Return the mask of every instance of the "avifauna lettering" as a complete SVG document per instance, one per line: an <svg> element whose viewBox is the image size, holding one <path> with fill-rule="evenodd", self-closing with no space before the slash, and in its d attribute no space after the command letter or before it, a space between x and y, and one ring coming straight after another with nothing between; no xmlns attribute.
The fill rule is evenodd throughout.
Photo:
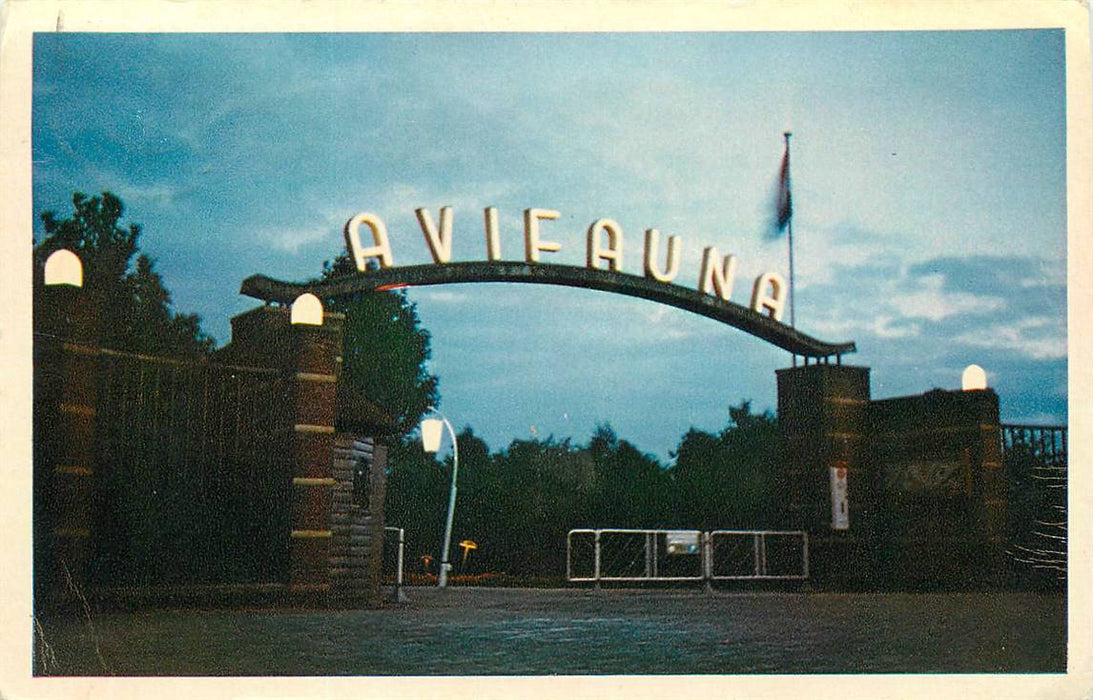
<svg viewBox="0 0 1093 700"><path fill-rule="evenodd" d="M368 260L373 259L386 268L394 266L391 243L385 223L374 213L362 212L351 218L344 228L346 245L359 272L366 272ZM601 218L593 221L587 229L585 263L588 268L622 273L623 229L614 219ZM646 229L644 236L643 268L645 277L666 284L672 283L680 271L682 240L680 236L669 236L662 255L660 232L656 229ZM699 291L730 302L738 262L733 254L722 256L715 246L706 246L703 251L699 279ZM426 207L414 210L434 264L445 264L451 261L454 215L451 207L440 207L438 221ZM546 237L543 224L558 219L561 213L552 209L530 208L523 211L524 257L528 264L542 263L543 255L557 253L563 248L561 244ZM754 280L749 308L780 322L788 290L784 278L776 272L764 272ZM502 260L497 208L487 207L484 211L484 227L487 259L491 261ZM362 244L361 227L369 230L371 246Z"/></svg>

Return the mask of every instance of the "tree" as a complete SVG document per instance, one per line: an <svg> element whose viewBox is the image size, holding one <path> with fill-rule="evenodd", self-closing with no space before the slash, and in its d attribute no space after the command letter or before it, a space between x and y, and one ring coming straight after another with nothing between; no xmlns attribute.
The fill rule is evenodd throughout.
<svg viewBox="0 0 1093 700"><path fill-rule="evenodd" d="M631 442L620 440L609 423L598 425L586 449L595 465L596 491L594 522L597 527L622 527L653 528L668 524L673 514L673 504L670 497L666 475L659 461L651 455L642 453Z"/></svg>
<svg viewBox="0 0 1093 700"><path fill-rule="evenodd" d="M460 454L459 492L452 540L473 539L478 543L473 569L519 576L560 578L565 574L566 534L573 528L715 529L763 527L779 523L776 489L779 441L776 418L768 412L754 414L748 401L729 408L730 424L717 434L691 429L681 440L671 469L622 438L606 423L598 425L586 446L573 445L569 439L518 439L496 454L467 426L458 435ZM438 555L451 473L450 457L443 467L422 452L419 442L406 443L392 451L393 472L388 483L388 520L406 528L413 551Z"/></svg>
<svg viewBox="0 0 1093 700"><path fill-rule="evenodd" d="M689 526L704 529L758 527L776 523L778 519L776 490L779 453L779 434L775 417L768 412L752 414L749 400L729 408L731 424L716 435L692 428L683 438L675 454L676 462L671 471L681 514Z"/></svg>
<svg viewBox="0 0 1093 700"><path fill-rule="evenodd" d="M497 506L506 497L502 485L503 479L490 453L488 445L467 426L458 433L459 456L458 495L453 524L451 559L457 574L501 569L496 556L505 549L505 533L498 530ZM456 543L469 538L477 543L478 548L469 559L466 569L462 565L462 553ZM453 464L450 455L445 461L445 472L449 480ZM439 538L438 531L434 537Z"/></svg>
<svg viewBox="0 0 1093 700"><path fill-rule="evenodd" d="M427 363L431 353L429 333L422 326L415 306L400 289L370 293L351 300L327 300L327 309L345 314L342 379L362 392L367 398L394 416L402 434L409 434L429 408L439 402L438 378L428 371ZM323 280L356 273L352 260L343 252L335 260L324 263Z"/></svg>
<svg viewBox="0 0 1093 700"><path fill-rule="evenodd" d="M595 468L587 452L571 445L569 439L559 441L550 436L543 440L514 440L506 450L494 457L499 490L499 501L495 507L495 531L504 538L505 546L501 570L514 575L562 576L565 570L565 538L571 528L587 526L594 496Z"/></svg>
<svg viewBox="0 0 1093 700"><path fill-rule="evenodd" d="M70 217L60 220L53 211L44 211L40 217L47 236L34 249L36 275L39 275L47 257L58 249L67 249L79 255L84 267L84 292L97 301L99 319L97 340L100 345L111 349L150 354L196 357L206 355L214 349L215 341L201 330L199 316L191 314L180 314L172 309L171 295L164 285L152 258L139 252L140 226L131 222L126 228L121 223L125 205L111 192L103 192L101 197L90 197L77 191L72 197L74 212ZM41 288L41 284L34 284L36 294Z"/></svg>

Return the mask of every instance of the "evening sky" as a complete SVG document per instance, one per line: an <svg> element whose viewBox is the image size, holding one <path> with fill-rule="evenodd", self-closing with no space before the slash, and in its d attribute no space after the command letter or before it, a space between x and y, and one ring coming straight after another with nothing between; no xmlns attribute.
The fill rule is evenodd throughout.
<svg viewBox="0 0 1093 700"><path fill-rule="evenodd" d="M595 218L613 218L624 229L624 271L640 275L643 231L651 227L684 240L680 285L696 288L702 247L712 246L739 259L732 300L747 304L752 280L766 269L788 274L786 240L769 236L784 132L791 129L797 328L826 342L855 341L859 351L843 361L870 367L875 399L959 386L962 368L977 362L1000 395L1003 421L1063 424L1067 421L1065 70L1061 29L963 32L534 34L39 34L34 38L33 209L69 213L71 193L113 191L127 204L126 219L143 225L141 248L154 258L179 311L198 313L221 346L229 340L229 318L260 303L237 294L242 278L258 273L303 282L343 248L342 227L356 212L371 211L385 219L397 266L431 261L413 209L454 207L454 260L486 259L482 210L498 207L503 258L523 259L521 212L530 206L558 210L561 218L543 225L544 237L564 245L546 261L583 266L585 230ZM488 284L423 288L409 291L433 340L432 370L440 376L441 408L457 427L469 425L495 449L532 434L585 441L600 421L643 449L665 459L690 426L714 431L727 425L727 407L749 398L757 409L775 409L775 370L790 365L790 355L742 332L676 309L600 292L552 287Z"/></svg>

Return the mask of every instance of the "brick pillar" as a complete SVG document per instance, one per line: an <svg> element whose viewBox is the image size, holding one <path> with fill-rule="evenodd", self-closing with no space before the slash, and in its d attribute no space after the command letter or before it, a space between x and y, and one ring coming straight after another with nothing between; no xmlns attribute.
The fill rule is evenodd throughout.
<svg viewBox="0 0 1093 700"><path fill-rule="evenodd" d="M92 293L82 288L65 285L42 286L35 293L34 388L34 503L35 589L43 600L66 596L88 580L93 553L93 509L96 471L95 448L98 363L97 337L99 321L98 306Z"/></svg>
<svg viewBox="0 0 1093 700"><path fill-rule="evenodd" d="M1003 465L998 396L992 389L959 392L966 403L967 417L964 436L967 443L965 450L972 471L973 487L972 519L979 531L975 535L982 550L974 559L976 566L970 577L983 585L1001 585L1004 581L1006 567L1005 550L1008 544L1007 513L1007 482Z"/></svg>
<svg viewBox="0 0 1093 700"><path fill-rule="evenodd" d="M335 452L335 426L338 378L340 374L344 314L324 313L322 326L291 323L291 309L263 305L232 318L232 342L218 352L218 359L226 362L271 367L284 370L291 378L292 386L288 393L287 422L288 442L292 463L289 514L287 583L292 594L314 594L326 601L332 587L334 511L333 504L334 492L339 483L334 472Z"/></svg>
<svg viewBox="0 0 1093 700"><path fill-rule="evenodd" d="M870 575L867 551L873 506L872 477L865 469L864 450L870 394L869 368L844 365L817 364L778 370L778 418L783 441L781 487L780 492L788 526L804 529L809 533L810 571L816 579L856 579Z"/></svg>
<svg viewBox="0 0 1093 700"><path fill-rule="evenodd" d="M291 338L291 359L296 381L291 444L294 457L289 562L289 585L293 592L326 592L330 591L332 524L332 494L336 481L333 474L337 377L339 373L342 342L342 315L325 314L323 326L289 325L286 330Z"/></svg>

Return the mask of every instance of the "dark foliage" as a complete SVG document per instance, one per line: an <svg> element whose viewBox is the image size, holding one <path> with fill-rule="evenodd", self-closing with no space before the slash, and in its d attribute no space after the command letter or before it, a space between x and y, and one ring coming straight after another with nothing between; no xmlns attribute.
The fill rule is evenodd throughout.
<svg viewBox="0 0 1093 700"><path fill-rule="evenodd" d="M120 199L108 191L93 197L77 192L72 197L74 212L67 218L59 219L53 211L42 212L41 219L47 237L34 247L35 271L39 275L47 256L63 247L78 254L84 266L84 292L95 301L99 318L97 340L101 346L112 349L146 354L197 357L206 355L214 349L215 341L201 330L198 315L178 313L172 309L171 295L164 285L152 258L139 252L140 225L121 225L124 207ZM36 284L34 288L37 293L42 285Z"/></svg>
<svg viewBox="0 0 1093 700"><path fill-rule="evenodd" d="M692 429L683 438L676 453L676 464L671 471L679 500L678 513L693 527L708 529L724 527L751 528L773 524L777 519L775 491L779 441L776 418L768 412L752 414L749 402L745 401L738 406L729 408L731 424L716 435Z"/></svg>
<svg viewBox="0 0 1093 700"><path fill-rule="evenodd" d="M439 402L438 378L427 370L427 364L430 354L430 335L422 326L415 306L401 289L367 294L352 300L326 300L326 309L346 314L342 368L344 380L358 389L367 397L395 417L403 434L411 432L429 408ZM324 263L322 279L357 273L350 258L344 252L333 261Z"/></svg>
<svg viewBox="0 0 1093 700"><path fill-rule="evenodd" d="M495 453L468 427L458 434L460 461L451 558L457 574L495 573L525 577L564 577L566 533L573 528L743 528L776 523L774 484L778 438L777 423L770 413L752 414L748 401L729 409L731 422L719 435L690 430L680 443L674 465L667 467L616 434L609 424L599 425L586 445L575 445L568 439L519 439ZM399 447L392 455L387 500L387 523L406 528L410 572L422 572L421 555L431 555L433 574L439 564L452 464L449 456L443 466L423 453L418 442ZM465 560L457 544L468 538L478 545Z"/></svg>

